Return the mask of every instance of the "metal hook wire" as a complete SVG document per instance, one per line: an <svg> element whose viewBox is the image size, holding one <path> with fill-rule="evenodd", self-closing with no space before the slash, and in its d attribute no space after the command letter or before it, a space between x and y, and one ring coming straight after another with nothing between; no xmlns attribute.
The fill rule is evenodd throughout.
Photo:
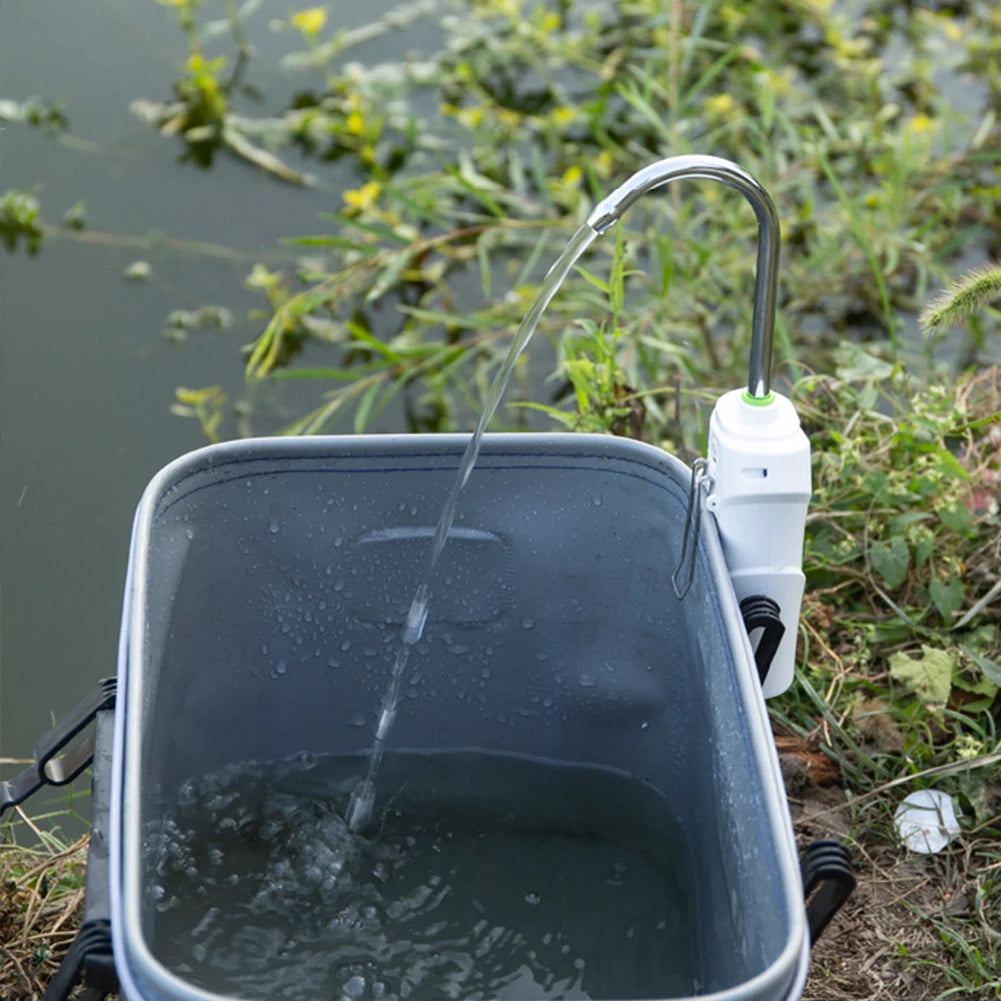
<svg viewBox="0 0 1001 1001"><path fill-rule="evenodd" d="M672 586L678 600L682 600L687 594L694 580L696 557L700 532L703 504L699 496L700 491L704 491L706 496L710 494L715 484L713 477L706 474L707 461L700 457L693 462L684 525L682 549L677 566L671 576ZM679 577L687 561L688 565L686 578L683 585L679 585ZM691 551L689 556L689 540L691 536Z"/></svg>

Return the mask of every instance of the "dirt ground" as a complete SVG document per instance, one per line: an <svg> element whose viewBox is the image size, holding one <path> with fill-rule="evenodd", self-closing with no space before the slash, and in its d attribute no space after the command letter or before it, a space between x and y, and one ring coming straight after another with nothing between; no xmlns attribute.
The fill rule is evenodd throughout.
<svg viewBox="0 0 1001 1001"><path fill-rule="evenodd" d="M802 997L806 1001L927 1001L956 986L939 965L949 960L933 922L936 915L959 914L972 903L965 891L964 867L937 856L921 856L905 851L888 830L884 841L870 836L870 844L852 843L857 888L813 946L809 979ZM780 754L797 841L801 850L818 838L847 839L850 827L850 806L844 790L833 783L826 760L798 749L783 749L780 743Z"/></svg>

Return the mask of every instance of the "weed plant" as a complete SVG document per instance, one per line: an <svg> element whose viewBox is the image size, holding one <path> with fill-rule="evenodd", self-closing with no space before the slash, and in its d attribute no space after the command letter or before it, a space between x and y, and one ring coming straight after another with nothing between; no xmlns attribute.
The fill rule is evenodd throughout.
<svg viewBox="0 0 1001 1001"><path fill-rule="evenodd" d="M283 114L263 120L244 115L240 89L246 53L238 12L227 6L213 22L206 3L173 0L190 52L174 101L153 114L163 129L181 136L196 162L240 134L239 156L257 147L286 179L335 161L355 178L321 233L290 240L304 255L297 275L257 268L247 280L266 300L262 333L248 350L248 377L314 380L329 386L324 403L285 430L313 432L346 425L362 431L397 397L412 429L467 428L505 343L529 303L541 273L595 201L636 169L658 157L695 151L731 157L762 180L777 200L785 241L778 361L825 359L847 337L893 363L929 362L943 334L917 345L915 316L936 286L990 253L997 216L998 76L987 69L998 18L992 5L974 3L957 12L813 1L796 4L574 3L466 2L406 5L364 30L333 31L325 7L300 9L283 26L303 44L286 62L308 82ZM594 384L594 411L610 413L604 429L619 420L624 385L644 390L644 434L653 441L678 432L677 393L698 399L702 389L741 384L747 351L755 232L751 213L738 195L694 184L634 209L621 226L630 281L616 324L627 336L610 335L606 305L585 280L568 283L543 320L556 349L539 363L553 378L530 387L534 400L576 410L583 399L568 362L601 353L613 339L619 386ZM350 59L352 46L421 19L441 22L440 47L401 62L366 65ZM953 360L973 362L996 324L993 315L971 326L969 340L952 346ZM592 275L608 274L612 246L599 241L585 267ZM227 25L234 44L228 58L220 40ZM959 108L949 95L961 88L967 96Z"/></svg>
<svg viewBox="0 0 1001 1001"><path fill-rule="evenodd" d="M0 822L0 996L7 1001L31 1001L40 997L75 935L81 918L86 884L87 836L70 843L59 833L58 825L67 817L67 810L31 817L21 809L16 820Z"/></svg>

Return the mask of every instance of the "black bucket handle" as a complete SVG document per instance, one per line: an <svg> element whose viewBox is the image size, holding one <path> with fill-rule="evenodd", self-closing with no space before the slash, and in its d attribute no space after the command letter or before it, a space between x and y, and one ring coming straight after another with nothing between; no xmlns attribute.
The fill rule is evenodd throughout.
<svg viewBox="0 0 1001 1001"><path fill-rule="evenodd" d="M33 763L9 780L0 781L0 817L5 810L21 804L46 784L57 786L65 785L81 774L91 763L94 753L94 733L88 729L99 711L113 708L116 694L116 678L100 679L96 687L79 703L36 741L33 756Z"/></svg>

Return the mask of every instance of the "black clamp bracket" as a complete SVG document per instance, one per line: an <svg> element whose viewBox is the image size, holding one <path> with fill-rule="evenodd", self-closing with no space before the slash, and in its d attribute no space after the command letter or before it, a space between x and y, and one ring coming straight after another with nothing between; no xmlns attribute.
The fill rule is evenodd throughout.
<svg viewBox="0 0 1001 1001"><path fill-rule="evenodd" d="M855 889L856 879L852 868L850 852L843 843L833 840L818 840L809 845L800 861L811 947L816 942L830 921Z"/></svg>
<svg viewBox="0 0 1001 1001"><path fill-rule="evenodd" d="M100 679L95 689L35 742L33 763L12 778L0 782L0 816L7 809L19 805L45 785L61 786L70 782L89 766L93 758L95 737L93 731L88 729L99 711L114 708L116 693L116 678Z"/></svg>
<svg viewBox="0 0 1001 1001"><path fill-rule="evenodd" d="M782 621L780 607L774 600L762 595L747 596L740 602L739 607L747 634L750 638L756 630L760 629L761 633L754 651L754 657L760 682L764 683L771 665L785 632L785 626Z"/></svg>
<svg viewBox="0 0 1001 1001"><path fill-rule="evenodd" d="M107 919L84 922L78 931L59 969L47 985L42 1001L67 1001L80 983L84 983L83 1001L103 999L119 990L119 983L113 962L110 923Z"/></svg>

